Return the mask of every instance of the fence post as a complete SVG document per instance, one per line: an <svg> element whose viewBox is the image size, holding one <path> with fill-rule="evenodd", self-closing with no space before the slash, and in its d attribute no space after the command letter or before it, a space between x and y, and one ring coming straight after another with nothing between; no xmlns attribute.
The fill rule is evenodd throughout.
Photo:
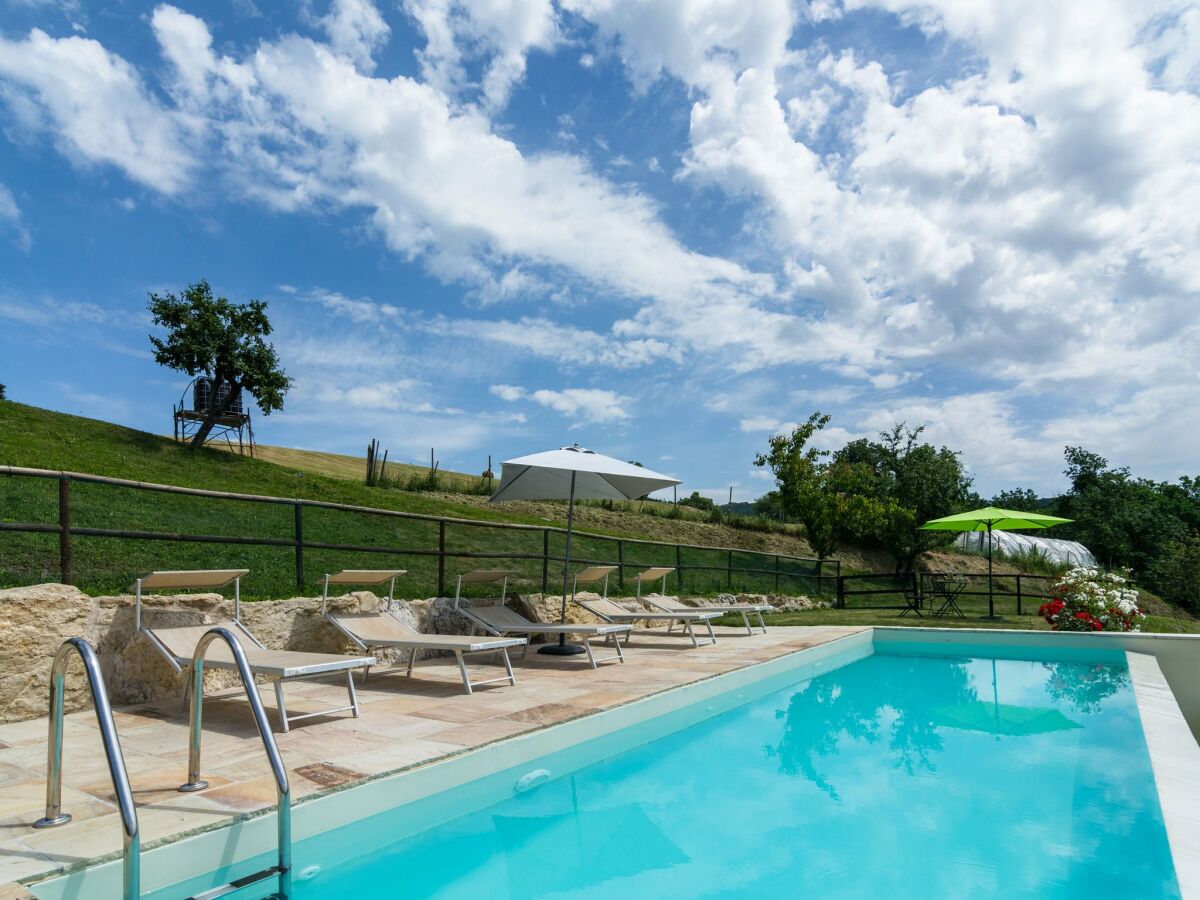
<svg viewBox="0 0 1200 900"><path fill-rule="evenodd" d="M619 589L624 589L624 577L623 548L624 542L618 538L617 542L618 582Z"/></svg>
<svg viewBox="0 0 1200 900"><path fill-rule="evenodd" d="M70 489L70 478L61 478L59 482L59 536L60 578L62 584L71 584L72 554L71 540Z"/></svg>
<svg viewBox="0 0 1200 900"><path fill-rule="evenodd" d="M780 589L780 557L777 553L774 558L775 566L774 582L775 592L778 593ZM818 564L818 573L820 570L820 564ZM820 576L818 575L818 586Z"/></svg>
<svg viewBox="0 0 1200 900"><path fill-rule="evenodd" d="M301 503L294 503L294 510L295 571L297 592L303 593L305 587L304 568L304 555L302 511L303 507Z"/></svg>
<svg viewBox="0 0 1200 900"><path fill-rule="evenodd" d="M1016 586L1017 608L1017 615L1022 615L1022 585L1021 574L1017 573L1016 576Z"/></svg>
<svg viewBox="0 0 1200 900"><path fill-rule="evenodd" d="M836 604L837 608L841 609L845 609L845 592L844 579L840 572L836 576L836 583L837 587L836 594L837 595Z"/></svg>
<svg viewBox="0 0 1200 900"><path fill-rule="evenodd" d="M549 551L550 533L549 529L543 529L543 556L542 579L542 592L544 596L548 591L549 559Z"/></svg>
<svg viewBox="0 0 1200 900"><path fill-rule="evenodd" d="M733 577L732 579L733 571L733 551L731 548L728 552L727 563L727 587L732 590Z"/></svg>
<svg viewBox="0 0 1200 900"><path fill-rule="evenodd" d="M684 591L683 569L682 560L682 550L681 545L676 544L675 548L676 564L676 570L678 589L681 596Z"/></svg>
<svg viewBox="0 0 1200 900"><path fill-rule="evenodd" d="M445 520L440 520L439 525L438 548L438 597L446 597L445 578L445 563L446 559L445 550L446 524Z"/></svg>

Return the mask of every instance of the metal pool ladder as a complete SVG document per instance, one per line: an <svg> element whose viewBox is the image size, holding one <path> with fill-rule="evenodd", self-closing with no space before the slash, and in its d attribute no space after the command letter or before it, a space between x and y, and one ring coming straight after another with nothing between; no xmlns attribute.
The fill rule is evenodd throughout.
<svg viewBox="0 0 1200 900"><path fill-rule="evenodd" d="M189 762L188 781L177 789L182 792L196 792L208 787L208 783L200 778L200 766L203 682L203 659L210 645L219 638L227 644L233 656L275 779L277 794L277 861L275 865L192 896L189 900L214 900L271 878L277 878L278 889L275 898L286 900L291 897L291 841L290 788L286 771L272 733L253 677L238 639L228 628L216 626L205 633L198 642L193 655L191 679Z"/></svg>
<svg viewBox="0 0 1200 900"><path fill-rule="evenodd" d="M70 821L71 816L61 811L62 749L65 671L72 650L77 652L83 661L123 826L123 900L138 900L140 879L140 835L135 805L103 677L95 651L85 639L76 637L64 641L55 655L51 671L47 774L46 815L34 823L35 829L60 826Z"/></svg>

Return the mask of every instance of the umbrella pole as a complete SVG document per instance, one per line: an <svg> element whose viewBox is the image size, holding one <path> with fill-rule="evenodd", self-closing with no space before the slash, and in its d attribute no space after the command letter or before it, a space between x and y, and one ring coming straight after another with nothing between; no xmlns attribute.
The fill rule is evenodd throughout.
<svg viewBox="0 0 1200 900"><path fill-rule="evenodd" d="M987 527L989 556L989 618L994 617L994 597L993 592L994 588L993 573L993 552L992 527L989 520Z"/></svg>
<svg viewBox="0 0 1200 900"><path fill-rule="evenodd" d="M1003 616L997 616L994 611L994 586L993 563L993 538L992 523L990 520L986 522L987 530L989 571L988 576L988 581L989 593L988 591L989 602L988 615L982 618L989 620L1002 620Z"/></svg>
<svg viewBox="0 0 1200 900"><path fill-rule="evenodd" d="M565 620L573 528L573 515L575 495L576 477L577 473L572 470L571 475L563 570L562 601L560 611L560 624L567 624ZM583 647L566 643L566 633L560 633L558 643L540 646L538 652L543 654L558 655L573 655L585 652Z"/></svg>

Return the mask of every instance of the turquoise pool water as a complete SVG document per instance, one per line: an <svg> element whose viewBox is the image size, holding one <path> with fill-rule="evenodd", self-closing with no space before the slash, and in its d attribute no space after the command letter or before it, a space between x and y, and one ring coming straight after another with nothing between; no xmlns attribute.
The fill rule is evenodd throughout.
<svg viewBox="0 0 1200 900"><path fill-rule="evenodd" d="M801 672L771 685L771 692L645 743L626 733L613 756L569 772L567 758L549 757L474 786L475 809L446 818L465 798L430 798L296 846L296 898L344 897L910 897L1167 898L1179 895L1140 723L1124 662L1068 662L937 655L934 647L891 651L882 643L873 655L806 680ZM518 794L517 777L545 769L530 779L535 786Z"/></svg>

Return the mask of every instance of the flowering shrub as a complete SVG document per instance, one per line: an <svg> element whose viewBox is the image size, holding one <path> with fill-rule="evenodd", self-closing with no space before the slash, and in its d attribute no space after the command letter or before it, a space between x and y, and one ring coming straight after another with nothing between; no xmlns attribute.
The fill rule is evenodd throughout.
<svg viewBox="0 0 1200 900"><path fill-rule="evenodd" d="M1098 568L1084 566L1071 569L1052 586L1052 599L1039 608L1039 613L1055 630L1078 631L1138 631L1145 615L1138 607L1138 592L1128 586L1125 578L1117 574L1100 572Z"/></svg>

